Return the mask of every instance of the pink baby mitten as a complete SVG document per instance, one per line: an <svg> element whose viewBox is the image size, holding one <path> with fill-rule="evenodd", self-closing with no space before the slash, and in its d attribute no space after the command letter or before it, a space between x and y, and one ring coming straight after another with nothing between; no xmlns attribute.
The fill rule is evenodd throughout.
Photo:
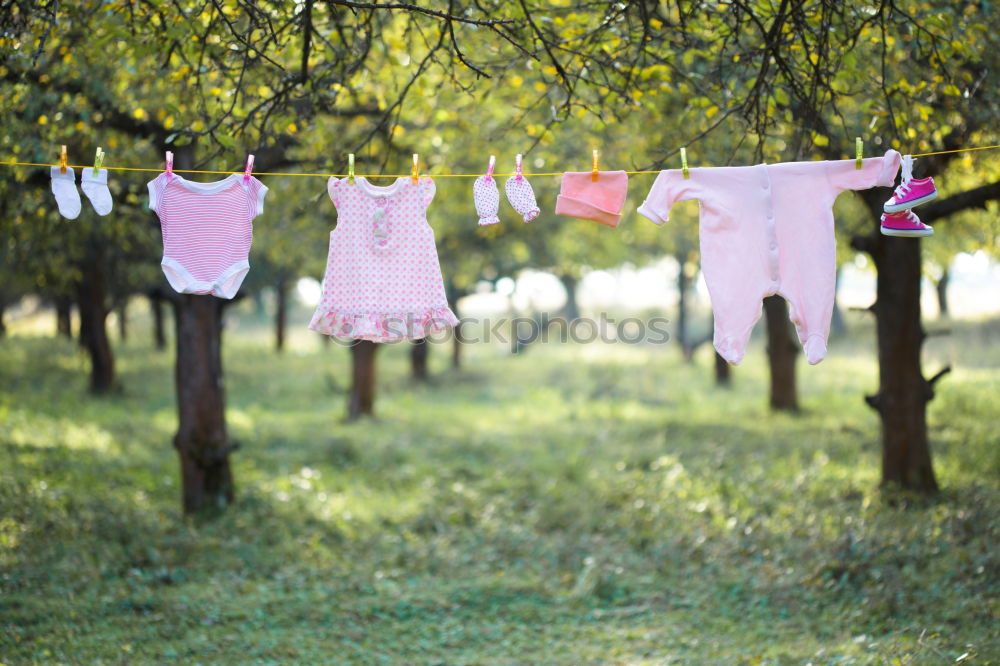
<svg viewBox="0 0 1000 666"><path fill-rule="evenodd" d="M475 180L473 187L475 207L479 216L479 225L484 226L499 223L498 213L499 209L499 194L495 179L491 176L481 176Z"/></svg>
<svg viewBox="0 0 1000 666"><path fill-rule="evenodd" d="M533 190L527 179L520 175L516 175L507 179L505 185L505 189L508 200L514 209L522 216L525 223L531 222L536 217L540 214L540 209L538 208Z"/></svg>

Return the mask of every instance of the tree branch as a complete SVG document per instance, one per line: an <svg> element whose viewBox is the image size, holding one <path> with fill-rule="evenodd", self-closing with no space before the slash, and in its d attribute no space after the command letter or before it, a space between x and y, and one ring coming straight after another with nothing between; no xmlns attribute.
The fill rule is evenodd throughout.
<svg viewBox="0 0 1000 666"><path fill-rule="evenodd" d="M985 208L987 201L1000 200L1000 180L993 183L959 193L942 200L938 200L920 208L920 217L922 221L927 222L938 220L970 208Z"/></svg>
<svg viewBox="0 0 1000 666"><path fill-rule="evenodd" d="M458 15L454 15L409 3L358 2L350 0L327 0L328 4L337 5L355 9L401 10L424 14L436 18L479 26L491 26L516 23L516 19L471 19Z"/></svg>

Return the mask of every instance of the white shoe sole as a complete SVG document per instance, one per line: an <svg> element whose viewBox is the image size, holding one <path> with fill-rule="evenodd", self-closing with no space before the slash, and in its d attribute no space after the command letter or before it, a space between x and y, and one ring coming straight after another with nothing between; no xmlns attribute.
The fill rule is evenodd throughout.
<svg viewBox="0 0 1000 666"><path fill-rule="evenodd" d="M894 213L904 211L933 200L939 196L936 190L935 191L918 199L915 199L905 203L899 204L892 204L886 203L883 207L884 212L889 213Z"/></svg>
<svg viewBox="0 0 1000 666"><path fill-rule="evenodd" d="M882 226L881 231L882 235L897 237L925 237L933 235L933 229L929 228L924 230L902 230L889 228Z"/></svg>

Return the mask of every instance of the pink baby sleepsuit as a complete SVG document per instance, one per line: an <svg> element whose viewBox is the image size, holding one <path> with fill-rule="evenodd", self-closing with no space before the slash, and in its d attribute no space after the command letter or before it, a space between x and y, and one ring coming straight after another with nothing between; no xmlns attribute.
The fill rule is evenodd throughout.
<svg viewBox="0 0 1000 666"><path fill-rule="evenodd" d="M893 185L900 163L900 153L890 149L883 157L866 159L859 171L854 160L784 163L743 167L690 168L690 178L685 180L680 170L662 171L638 212L659 225L668 220L671 206L677 201L696 199L700 202L700 236L701 262L713 309L715 321L714 346L729 363L740 363L753 327L762 313L762 298L776 293L788 300L790 315L810 364L817 364L825 355L835 294L836 252L832 209L835 198L843 191Z"/></svg>
<svg viewBox="0 0 1000 666"><path fill-rule="evenodd" d="M425 211L435 195L435 183L429 178L422 178L415 185L411 178L399 178L392 185L381 187L372 185L364 177L356 177L354 183L331 177L326 187L338 213L337 227L330 233L329 252L321 299L309 325L310 329L335 337L386 342L420 338L455 325L459 322L447 304L432 227L427 222Z"/></svg>
<svg viewBox="0 0 1000 666"><path fill-rule="evenodd" d="M210 183L191 182L176 174L162 173L148 183L149 208L156 212L160 220L164 249L161 267L170 285L179 293L210 294L229 300L235 296L249 270L248 256L252 239L252 219L263 212L263 201L268 188L255 178L244 179L243 174L233 174L222 180Z"/></svg>

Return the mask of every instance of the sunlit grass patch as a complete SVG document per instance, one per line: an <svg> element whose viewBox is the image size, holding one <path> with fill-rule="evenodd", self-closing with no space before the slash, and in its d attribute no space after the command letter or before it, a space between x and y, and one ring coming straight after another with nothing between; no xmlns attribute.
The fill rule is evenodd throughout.
<svg viewBox="0 0 1000 666"><path fill-rule="evenodd" d="M445 347L431 347L432 385L410 383L405 345L380 350L377 419L344 423L350 352L303 337L282 355L270 351L268 336L246 321L238 335L227 329L224 352L229 435L242 445L233 457L238 502L212 522L186 522L179 514L172 353L152 353L138 332L118 354L123 391L101 399L86 396L85 365L73 345L19 337L0 343L6 381L0 394L0 663L99 661L241 663L737 663L918 663L971 651L987 662L997 654L998 472L995 427L1000 409L995 371L960 365L937 385L928 418L942 498L910 505L889 503L879 492L879 421L862 399L878 387L870 341L840 342L820 366L799 366L801 414L773 414L768 410L766 362L758 340L726 389L714 386L710 347L685 364L675 347L533 345L515 357L471 346L459 371L449 368Z"/></svg>

